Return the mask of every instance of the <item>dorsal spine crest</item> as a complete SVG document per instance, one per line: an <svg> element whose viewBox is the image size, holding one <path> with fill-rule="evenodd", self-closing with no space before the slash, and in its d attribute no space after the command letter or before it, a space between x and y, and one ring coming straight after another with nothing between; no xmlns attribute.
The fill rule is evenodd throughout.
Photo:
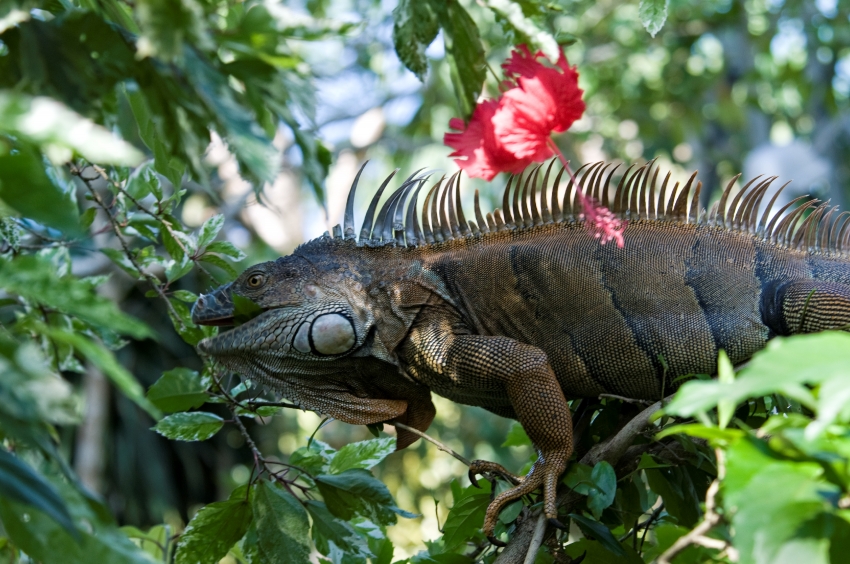
<svg viewBox="0 0 850 564"><path fill-rule="evenodd" d="M778 198L790 182L783 183L762 210L762 203L777 177L756 176L735 193L740 174L731 179L709 212L698 205L702 186L695 171L682 186L677 181L670 189L671 173L667 171L658 187L660 168L654 160L640 166L633 164L627 168L611 194L612 179L620 164L597 162L583 165L567 177L563 193L561 187L566 168L561 166L550 185L554 160L545 167L542 163L510 177L502 194L502 207L486 213L482 212L478 190L474 196L474 220L467 220L461 204L459 171L447 178L443 175L429 189L426 184L433 173L420 170L411 175L378 206L383 194L398 170L393 171L381 184L370 202L358 237L356 233L353 210L354 197L365 163L358 171L347 198L343 226L337 225L332 229L332 238L355 240L358 246L378 246L425 247L467 237L481 238L500 231L530 229L549 224L580 224L582 211L577 194L577 188L612 211L620 219L707 225L732 231L746 233L788 249L844 256L850 246L850 211L839 212L838 208L803 195L796 198L776 209ZM417 212L420 190L427 188L421 210Z"/></svg>

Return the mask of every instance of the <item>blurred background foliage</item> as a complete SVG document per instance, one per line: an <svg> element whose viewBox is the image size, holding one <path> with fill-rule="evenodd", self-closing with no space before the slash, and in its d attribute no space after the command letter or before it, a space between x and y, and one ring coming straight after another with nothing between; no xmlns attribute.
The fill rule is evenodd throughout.
<svg viewBox="0 0 850 564"><path fill-rule="evenodd" d="M150 431L161 412L142 394L169 369L204 370L192 346L203 334L187 317L194 296L228 280L246 265L280 256L340 223L346 193L358 167L369 158L362 183L374 187L395 167L453 169L441 140L451 117L468 115L477 94L497 96L499 67L514 43L532 40L542 49L564 44L568 60L578 67L588 112L557 143L575 161L655 159L681 176L698 167L707 204L734 173L778 175L799 190L846 205L850 165L850 1L647 2L667 9L667 21L654 37L647 32L640 4L609 0L444 2L357 0L235 1L0 0L0 196L2 207L2 378L4 444L50 481L69 505L71 516L107 530L112 520L166 537L182 529L199 508L224 499L252 479L253 456L240 429L230 423L206 442L175 442ZM421 441L373 468L401 508L422 515L387 529L398 559L410 556L438 537L453 498L450 483L465 480L463 464ZM503 446L512 422L434 397L438 415L429 433L466 457L495 460L517 470L531 461L532 451L515 428L513 446ZM283 408L273 416L246 419L246 429L268 461L285 460L313 436L334 448L372 437L367 429L323 420L313 413ZM476 44L465 17L474 23L489 70L461 60ZM501 197L501 183L468 182L465 198L477 187L493 203ZM69 519L53 497L41 500L60 528ZM417 16L416 45L405 39L404 16ZM7 529L16 503L38 501L14 498L0 514ZM214 405L207 410L229 419L227 409ZM361 190L360 213L371 193Z"/></svg>

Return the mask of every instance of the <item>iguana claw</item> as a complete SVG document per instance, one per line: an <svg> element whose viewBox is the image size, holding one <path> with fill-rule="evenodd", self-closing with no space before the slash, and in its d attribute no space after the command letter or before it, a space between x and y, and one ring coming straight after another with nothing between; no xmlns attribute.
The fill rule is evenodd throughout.
<svg viewBox="0 0 850 564"><path fill-rule="evenodd" d="M499 539L492 535L488 535L487 537L490 543L498 547L505 547L508 545L507 544Z"/></svg>
<svg viewBox="0 0 850 564"><path fill-rule="evenodd" d="M468 473L468 477L472 486L480 489L481 487L478 482L476 474L478 473L474 471L474 470L472 466L471 465Z"/></svg>
<svg viewBox="0 0 850 564"><path fill-rule="evenodd" d="M556 518L549 518L548 521L549 525L561 530L568 530L568 528Z"/></svg>

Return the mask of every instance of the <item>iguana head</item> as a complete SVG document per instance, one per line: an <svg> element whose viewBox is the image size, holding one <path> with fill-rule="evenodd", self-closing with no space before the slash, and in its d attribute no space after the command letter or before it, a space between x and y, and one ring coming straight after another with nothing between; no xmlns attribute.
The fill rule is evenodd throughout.
<svg viewBox="0 0 850 564"><path fill-rule="evenodd" d="M259 357L276 364L281 368L322 364L346 354L364 343L372 321L368 311L363 309L362 287L353 274L342 265L316 264L298 255L291 255L277 260L258 264L248 268L233 282L199 298L192 309L193 323L208 325L239 325L198 344L200 352L219 358L230 357ZM238 320L239 308L234 306L241 301L254 315L244 320Z"/></svg>
<svg viewBox="0 0 850 564"><path fill-rule="evenodd" d="M355 424L375 423L394 419L424 430L431 422L433 411L428 391L401 375L391 350L397 341L388 346L386 335L401 334L404 325L398 326L398 315L382 322L384 308L376 304L387 292L371 292L374 272L360 273L360 262L345 253L354 243L317 241L299 248L293 255L249 267L233 282L199 297L192 310L192 322L203 325L236 326L197 344L200 353L213 357L227 367L273 388L304 407ZM399 447L405 446L416 438L399 436ZM240 309L254 310L247 316Z"/></svg>

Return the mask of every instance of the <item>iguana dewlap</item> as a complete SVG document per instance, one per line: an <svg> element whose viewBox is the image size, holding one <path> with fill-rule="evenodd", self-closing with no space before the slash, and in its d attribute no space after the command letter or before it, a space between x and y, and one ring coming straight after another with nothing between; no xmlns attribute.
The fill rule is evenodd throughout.
<svg viewBox="0 0 850 564"><path fill-rule="evenodd" d="M576 175L584 190L628 222L623 249L593 239L578 216L572 186L550 188L549 171L540 183L540 167L507 185L503 209L483 216L475 199L475 221L466 221L460 205L458 175L419 194L427 178L414 175L389 196L375 217L386 180L372 200L358 239L354 231L352 186L345 215L345 228L298 247L292 255L248 268L236 281L198 299L192 317L199 324L231 324L233 316L232 294L248 297L265 311L250 321L199 344L199 350L248 377L262 382L304 407L356 425L395 420L424 431L435 416L429 392L519 420L539 452L539 460L520 484L497 496L488 509L483 530L491 537L499 510L517 498L542 486L546 516L556 519L555 488L574 448L568 399L607 393L656 400L683 374L714 373L718 351L724 349L734 364L745 361L773 336L849 327L850 321L850 214L808 200L784 215L791 203L774 214L775 198L761 206L773 178L751 183L732 197L733 181L709 214L698 209L699 182L669 187L669 173L658 189L658 170L650 164L624 176L609 200L610 166L597 163ZM399 430L397 447L404 448L418 437ZM494 465L476 461L473 471L493 469ZM416 203L425 194L420 221Z"/></svg>

